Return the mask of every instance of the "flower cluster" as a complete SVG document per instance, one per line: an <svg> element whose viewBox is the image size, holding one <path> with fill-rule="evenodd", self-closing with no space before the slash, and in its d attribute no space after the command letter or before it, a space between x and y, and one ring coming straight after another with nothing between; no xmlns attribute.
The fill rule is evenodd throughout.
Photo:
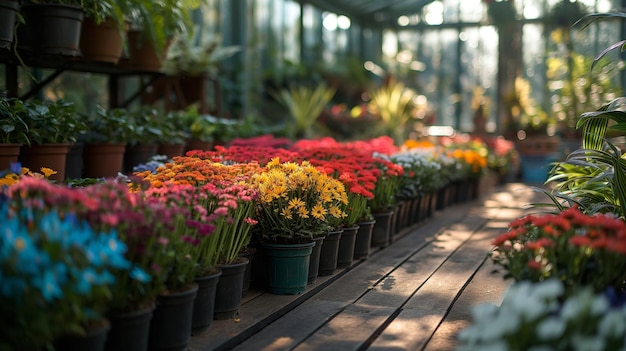
<svg viewBox="0 0 626 351"><path fill-rule="evenodd" d="M552 277L557 277L563 281L567 289L574 289L580 286L591 286L598 292L610 287L621 293L626 289L626 223L621 219L604 214L591 216L583 214L578 208L573 207L556 214L530 215L518 219L510 223L509 231L496 237L493 242L495 248L490 255L493 261L507 270L506 276L518 280L540 281Z"/></svg>
<svg viewBox="0 0 626 351"><path fill-rule="evenodd" d="M54 200L29 197L31 191L10 193L9 201L0 201L0 219L2 226L0 241L0 313L4 322L0 323L0 349L41 349L63 335L81 332L88 324L101 321L107 310L116 280L115 271L127 269L131 263L125 258L126 246L119 238L116 231L96 231L72 212L66 212L63 206L58 209L54 207ZM37 177L26 181L34 189L40 184L61 189Z"/></svg>
<svg viewBox="0 0 626 351"><path fill-rule="evenodd" d="M569 296L565 296L565 288L560 280L553 278L540 283L524 282L514 283L507 292L501 305L483 304L474 307L472 313L474 323L458 334L459 344L456 351L485 350L621 350L626 347L626 305L615 306L607 295L594 293L592 289L584 289Z"/></svg>
<svg viewBox="0 0 626 351"><path fill-rule="evenodd" d="M200 248L198 253L200 270L204 272L212 270L219 264L232 263L239 253L251 240L251 228L257 222L253 217L255 210L255 202L259 193L248 181L252 174L260 171L258 163L238 163L226 165L204 158L210 153L190 152L188 157L175 157L173 161L157 169L155 173L143 172L136 174L152 185L147 193L161 198L181 193L185 194L174 202L192 212L191 218L195 218L199 223L211 224L211 236L201 235L196 239Z"/></svg>
<svg viewBox="0 0 626 351"><path fill-rule="evenodd" d="M344 185L339 181L318 170L308 162L304 161L300 164L293 162L280 162L280 158L276 158L267 164L263 172L251 176L251 182L259 192L259 211L257 218L263 239L274 242L305 242L313 237L323 235L330 231L333 227L328 222L333 218L342 218L346 216L345 212L341 210L341 206L347 204L347 196Z"/></svg>
<svg viewBox="0 0 626 351"><path fill-rule="evenodd" d="M407 151L403 151L390 156L389 160L393 163L401 166L404 171L402 176L396 193L398 198L408 199L417 198L436 191L440 186L444 185L440 176L441 168L441 164L435 160L435 148L415 148Z"/></svg>
<svg viewBox="0 0 626 351"><path fill-rule="evenodd" d="M333 225L337 227L342 226L349 227L353 226L360 221L366 218L369 212L369 202L374 196L373 192L377 180L376 174L373 170L366 167L368 161L371 157L346 148L327 147L320 145L320 148L311 148L300 151L301 160L308 160L321 171L342 182L346 189L349 203L341 208L348 215L344 218L338 218L341 223Z"/></svg>

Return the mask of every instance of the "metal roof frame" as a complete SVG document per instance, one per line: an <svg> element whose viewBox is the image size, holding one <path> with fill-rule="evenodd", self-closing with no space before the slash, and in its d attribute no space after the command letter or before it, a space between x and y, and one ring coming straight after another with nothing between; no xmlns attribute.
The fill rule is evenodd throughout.
<svg viewBox="0 0 626 351"><path fill-rule="evenodd" d="M405 15L413 15L418 13L433 0L297 0L301 3L308 3L321 9L334 12L338 14L345 15L358 22L363 26L380 27L396 27L398 17Z"/></svg>

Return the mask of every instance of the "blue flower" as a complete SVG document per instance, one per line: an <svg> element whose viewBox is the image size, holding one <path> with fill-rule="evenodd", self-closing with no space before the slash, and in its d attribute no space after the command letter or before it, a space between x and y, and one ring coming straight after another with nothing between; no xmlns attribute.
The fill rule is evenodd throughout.
<svg viewBox="0 0 626 351"><path fill-rule="evenodd" d="M138 281L142 283L145 283L150 282L151 278L144 270L137 266L133 266L131 270L130 271L129 276L133 279Z"/></svg>
<svg viewBox="0 0 626 351"><path fill-rule="evenodd" d="M55 299L63 297L63 292L57 281L56 276L52 270L46 270L41 277L33 281L33 285L39 288L43 298L47 301L51 301Z"/></svg>
<svg viewBox="0 0 626 351"><path fill-rule="evenodd" d="M16 174L20 175L22 171L22 167L21 163L17 162L11 162L10 164L9 171Z"/></svg>
<svg viewBox="0 0 626 351"><path fill-rule="evenodd" d="M77 270L76 275L76 284L74 285L75 291L81 294L86 295L90 292L93 285L100 285L98 277L98 273L92 268L88 267L82 270Z"/></svg>

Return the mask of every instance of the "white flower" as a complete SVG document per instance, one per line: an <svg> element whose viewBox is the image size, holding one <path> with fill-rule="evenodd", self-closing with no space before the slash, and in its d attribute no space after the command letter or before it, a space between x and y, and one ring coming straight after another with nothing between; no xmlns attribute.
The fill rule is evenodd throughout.
<svg viewBox="0 0 626 351"><path fill-rule="evenodd" d="M604 339L597 337L589 337L574 335L572 339L571 344L574 348L574 350L581 351L605 351L605 343Z"/></svg>
<svg viewBox="0 0 626 351"><path fill-rule="evenodd" d="M598 332L602 335L609 337L620 337L624 338L624 335L626 335L626 308L622 308L621 310L611 310L607 312L601 320L598 326Z"/></svg>
<svg viewBox="0 0 626 351"><path fill-rule="evenodd" d="M557 317L550 317L540 322L537 326L537 334L541 340L552 340L560 338L563 334L566 327L566 323L562 320Z"/></svg>

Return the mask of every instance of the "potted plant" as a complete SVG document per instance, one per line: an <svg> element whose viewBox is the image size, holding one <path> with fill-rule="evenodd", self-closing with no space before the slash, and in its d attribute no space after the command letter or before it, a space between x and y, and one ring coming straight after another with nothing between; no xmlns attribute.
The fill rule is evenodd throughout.
<svg viewBox="0 0 626 351"><path fill-rule="evenodd" d="M159 71L168 46L176 35L185 31L191 24L190 12L200 6L200 2L189 0L166 0L157 2L146 0L121 0L121 6L131 23L128 38L129 61L125 64L131 67L155 71Z"/></svg>
<svg viewBox="0 0 626 351"><path fill-rule="evenodd" d="M82 0L24 0L19 10L24 18L24 25L18 27L18 39L22 50L29 52L34 58L38 55L49 55L80 56L80 36L82 23L84 19L85 12L82 6Z"/></svg>
<svg viewBox="0 0 626 351"><path fill-rule="evenodd" d="M11 50L14 38L15 25L18 18L19 0L0 0L0 47L7 50Z"/></svg>
<svg viewBox="0 0 626 351"><path fill-rule="evenodd" d="M128 27L128 23L123 9L119 0L82 0L82 6L85 11L85 18L81 26L80 45L80 49L83 59L91 61L102 62L113 64L117 64L121 57L123 52L125 37Z"/></svg>
<svg viewBox="0 0 626 351"><path fill-rule="evenodd" d="M105 317L106 309L112 297L112 287L115 283L113 272L126 266L128 262L124 256L125 247L114 231L97 231L84 222L76 220L76 210L90 203L90 199L68 188L54 185L45 179L37 177L24 177L7 189L5 201L0 201L0 217L4 227L11 235L1 242L0 267L4 283L0 298L1 304L0 311L4 317L0 334L0 349L38 349L49 348L53 345L59 349L77 339L95 337L89 349L101 349L108 329Z"/></svg>
<svg viewBox="0 0 626 351"><path fill-rule="evenodd" d="M219 63L239 51L239 46L221 46L221 38L217 35L205 36L206 31L196 27L192 34L182 33L175 37L168 49L163 64L162 70L167 76L167 89L168 103L175 109L185 109L191 104L197 102L202 105L200 109L202 113L207 111L205 99L207 79L218 79L218 71Z"/></svg>
<svg viewBox="0 0 626 351"><path fill-rule="evenodd" d="M185 130L188 134L189 138L187 141L186 151L195 150L211 150L214 145L214 134L216 130L216 127L209 115L199 113L197 105L192 105L185 110L181 117L185 126Z"/></svg>
<svg viewBox="0 0 626 351"><path fill-rule="evenodd" d="M176 156L180 156L184 154L187 140L189 139L189 134L186 130L186 127L179 111L172 111L167 113L161 112L157 114L158 123L160 127L162 135L158 147L157 154L166 156L170 159Z"/></svg>
<svg viewBox="0 0 626 351"><path fill-rule="evenodd" d="M147 162L150 158L156 154L158 148L158 144L163 138L163 132L161 120L159 119L157 110L147 106L143 106L135 111L129 112L127 117L132 127L132 132L129 137L124 159L124 171L132 171L133 167L139 164Z"/></svg>
<svg viewBox="0 0 626 351"><path fill-rule="evenodd" d="M8 168L12 162L17 162L20 153L20 149L23 144L30 144L29 135L29 129L28 125L23 119L18 111L23 111L24 109L22 100L14 99L0 98L0 171Z"/></svg>
<svg viewBox="0 0 626 351"><path fill-rule="evenodd" d="M35 169L46 167L54 169L57 173L51 179L65 181L65 174L67 155L71 147L77 140L78 135L86 129L86 125L79 114L75 113L75 105L70 102L59 100L55 102L26 101L23 105L23 110L18 112L29 127L30 145L23 146L20 155L20 159L25 166Z"/></svg>
<svg viewBox="0 0 626 351"><path fill-rule="evenodd" d="M332 99L335 93L335 89L326 85L324 82L315 86L314 88L305 86L293 86L288 89L282 89L272 95L286 110L293 123L289 124L290 131L290 135L292 139L308 138L309 139L313 137L313 127L324 109Z"/></svg>
<svg viewBox="0 0 626 351"><path fill-rule="evenodd" d="M345 212L340 208L347 203L347 195L344 185L339 181L323 173L306 161L300 163L288 162L280 162L280 158L274 158L265 167L263 171L251 177L251 183L260 190L257 217L258 223L255 228L266 252L270 269L269 284L271 292L277 294L301 294L307 286L309 271L309 259L314 243L310 239L329 232L333 229L329 222L330 218L345 217ZM283 265L285 255L292 261Z"/></svg>
<svg viewBox="0 0 626 351"><path fill-rule="evenodd" d="M134 126L126 110L121 108L108 110L100 106L97 106L95 115L87 116L87 131L84 135L85 148L84 151L84 173L86 177L94 178L105 177L114 177L123 170L124 162L124 155L128 141L134 131Z"/></svg>
<svg viewBox="0 0 626 351"><path fill-rule="evenodd" d="M370 92L371 98L369 106L373 114L380 117L382 124L379 126L381 135L389 135L394 139L395 143L400 144L408 137L404 134L408 131L407 125L415 116L417 112L417 106L413 99L417 96L416 92L406 86L401 82L391 79L381 87Z"/></svg>

